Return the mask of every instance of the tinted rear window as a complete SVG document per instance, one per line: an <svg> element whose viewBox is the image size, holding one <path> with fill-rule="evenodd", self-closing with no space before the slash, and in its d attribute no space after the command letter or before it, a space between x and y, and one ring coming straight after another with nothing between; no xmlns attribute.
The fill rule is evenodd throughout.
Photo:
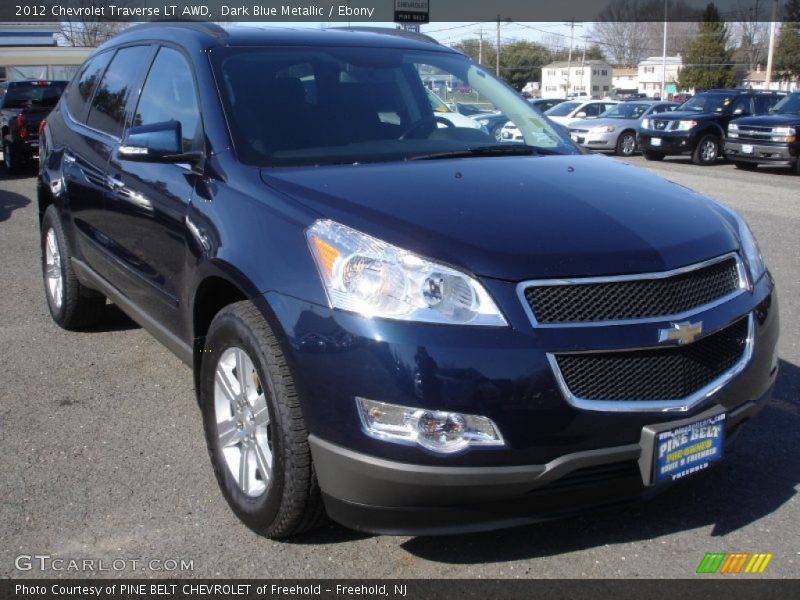
<svg viewBox="0 0 800 600"><path fill-rule="evenodd" d="M87 123L91 127L115 136L121 135L125 122L125 110L130 91L139 84L142 71L147 65L151 50L150 46L137 46L120 49L115 55L100 82L94 95Z"/></svg>
<svg viewBox="0 0 800 600"><path fill-rule="evenodd" d="M53 108L57 103L66 86L66 82L50 82L46 83L32 82L26 84L10 86L4 100L3 108L26 108L30 107Z"/></svg>
<svg viewBox="0 0 800 600"><path fill-rule="evenodd" d="M73 80L67 93L66 102L69 112L74 119L82 121L86 112L86 108L101 75L114 52L106 52L90 59L83 67L78 77Z"/></svg>

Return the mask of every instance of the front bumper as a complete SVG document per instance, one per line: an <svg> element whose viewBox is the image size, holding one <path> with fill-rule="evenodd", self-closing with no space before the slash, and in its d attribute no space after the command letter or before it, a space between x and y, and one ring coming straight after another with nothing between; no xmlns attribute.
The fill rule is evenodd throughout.
<svg viewBox="0 0 800 600"><path fill-rule="evenodd" d="M682 419L698 420L708 410L725 410L729 428L753 415L768 397L777 372L778 307L771 276L764 276L754 289L691 317L702 320L709 335L751 312L754 316L753 355L746 367L728 384L686 412L600 412L578 408L567 403L546 356L550 352L650 347L657 328L669 326L670 320L598 327L533 328L511 282L483 281L505 312L510 326L501 328L442 326L364 318L275 293L264 295L285 333L320 484L331 517L356 529L396 533L475 530L527 522L641 497L652 492L644 484L639 463L645 428L667 427ZM406 406L487 416L500 428L506 446L477 448L449 455L434 454L417 446L391 443L368 437L362 430L354 398L359 397ZM438 515L432 526L429 515Z"/></svg>
<svg viewBox="0 0 800 600"><path fill-rule="evenodd" d="M652 436L650 432L674 427L722 412L721 407L715 406L694 417L643 429L639 443L563 455L545 464L510 467L427 467L390 461L355 452L312 436L309 440L328 515L341 524L353 529L375 533L405 535L423 535L461 533L515 526L563 517L570 514L624 504L650 497L668 488L669 484L650 486L650 457L652 453ZM727 438L728 443L743 423L757 414L769 398L770 390L755 401L748 402L727 414Z"/></svg>
<svg viewBox="0 0 800 600"><path fill-rule="evenodd" d="M616 147L618 132L602 133L575 133L571 132L570 136L573 141L588 149L601 150L611 150Z"/></svg>
<svg viewBox="0 0 800 600"><path fill-rule="evenodd" d="M794 164L799 153L797 149L787 144L779 144L749 143L746 141L733 140L729 138L725 140L724 149L726 157L732 160L746 162L761 164L768 164L790 166ZM750 150L745 153L745 149Z"/></svg>
<svg viewBox="0 0 800 600"><path fill-rule="evenodd" d="M697 136L690 132L663 132L655 130L642 130L637 135L637 143L640 150L647 151L656 152L667 155L674 155L685 154L693 152L697 144Z"/></svg>

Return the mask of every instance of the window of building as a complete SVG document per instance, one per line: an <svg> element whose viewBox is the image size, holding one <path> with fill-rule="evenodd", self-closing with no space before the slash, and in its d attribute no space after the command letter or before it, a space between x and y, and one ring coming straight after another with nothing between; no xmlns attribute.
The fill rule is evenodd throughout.
<svg viewBox="0 0 800 600"><path fill-rule="evenodd" d="M593 91L599 91L599 85L593 85Z"/></svg>
<svg viewBox="0 0 800 600"><path fill-rule="evenodd" d="M608 75L608 71L605 69L601 70L601 76L606 76Z"/></svg>

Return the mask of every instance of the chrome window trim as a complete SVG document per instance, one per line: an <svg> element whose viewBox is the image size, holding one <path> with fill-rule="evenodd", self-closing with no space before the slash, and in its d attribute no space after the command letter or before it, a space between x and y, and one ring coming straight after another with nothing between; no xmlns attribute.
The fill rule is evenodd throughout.
<svg viewBox="0 0 800 600"><path fill-rule="evenodd" d="M687 266L667 271L651 273L578 278L525 280L517 284L516 291L524 310L534 328L566 328L608 326L657 322L667 320L676 320L686 318L715 307L728 301L751 288L744 262L735 251L720 256ZM527 287L537 287L609 283L627 281L665 279L700 269L727 260L735 258L739 282L737 289L713 301L679 313L638 318L597 321L578 321L559 323L538 323L524 292Z"/></svg>
<svg viewBox="0 0 800 600"><path fill-rule="evenodd" d="M687 412L693 408L705 402L744 370L753 357L755 328L752 312L747 315L748 323L748 332L744 350L740 359L734 366L699 390L682 399L664 400L591 400L577 397L570 391L556 360L556 353L547 353L546 356L563 397L571 406L583 410L602 412L621 412L625 413L638 412ZM632 348L603 352L623 352L639 350L644 348ZM709 336L704 336L692 343L696 343ZM569 352L563 354L581 354L574 352ZM658 346L659 349L667 346Z"/></svg>

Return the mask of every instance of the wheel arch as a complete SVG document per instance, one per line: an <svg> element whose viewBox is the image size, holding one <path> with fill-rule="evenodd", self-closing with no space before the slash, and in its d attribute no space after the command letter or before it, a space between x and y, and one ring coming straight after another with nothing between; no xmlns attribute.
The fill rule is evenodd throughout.
<svg viewBox="0 0 800 600"><path fill-rule="evenodd" d="M203 264L197 278L197 282L191 295L191 322L194 378L196 391L198 389L200 369L207 332L216 314L225 307L240 301L248 301L253 303L271 327L283 350L288 359L291 355L288 351L286 336L280 323L264 295L250 279L231 264L218 261L209 261Z"/></svg>

